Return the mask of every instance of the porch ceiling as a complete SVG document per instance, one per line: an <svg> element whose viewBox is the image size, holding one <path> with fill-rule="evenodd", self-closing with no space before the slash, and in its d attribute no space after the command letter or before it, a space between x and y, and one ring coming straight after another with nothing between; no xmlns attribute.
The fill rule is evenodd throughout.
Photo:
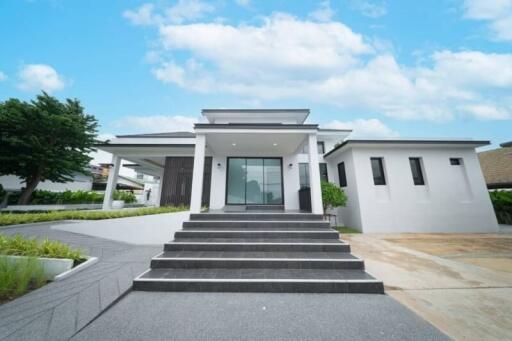
<svg viewBox="0 0 512 341"><path fill-rule="evenodd" d="M280 133L276 132L268 133L253 133L248 131L243 133L231 133L227 132L219 133L210 133L206 134L206 143L209 149L215 154L237 156L281 156L295 153L299 147L307 137L307 133Z"/></svg>

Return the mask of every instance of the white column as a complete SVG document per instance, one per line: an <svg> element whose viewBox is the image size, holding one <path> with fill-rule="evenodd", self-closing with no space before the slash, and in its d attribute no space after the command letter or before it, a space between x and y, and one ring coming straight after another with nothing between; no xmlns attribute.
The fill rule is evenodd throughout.
<svg viewBox="0 0 512 341"><path fill-rule="evenodd" d="M103 204L103 210L108 210L112 208L113 194L116 188L117 181L120 168L121 164L121 160L120 156L113 154L112 158L112 162L113 166L110 168L106 187L105 192Z"/></svg>
<svg viewBox="0 0 512 341"><path fill-rule="evenodd" d="M202 192L203 184L204 165L205 157L205 134L198 134L196 135L193 173L192 184L190 209L191 213L200 213L201 209Z"/></svg>
<svg viewBox="0 0 512 341"><path fill-rule="evenodd" d="M156 207L160 207L161 198L163 187L163 180L164 170L162 170L159 177L159 185L158 190L155 201L155 205Z"/></svg>
<svg viewBox="0 0 512 341"><path fill-rule="evenodd" d="M311 200L312 214L324 214L323 209L321 189L320 174L318 156L317 142L317 138L316 134L310 134L308 144L309 142L309 169Z"/></svg>

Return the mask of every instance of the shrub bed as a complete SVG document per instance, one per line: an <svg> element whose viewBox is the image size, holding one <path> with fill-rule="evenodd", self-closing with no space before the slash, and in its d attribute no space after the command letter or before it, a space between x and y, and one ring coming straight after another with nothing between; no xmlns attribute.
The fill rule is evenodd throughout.
<svg viewBox="0 0 512 341"><path fill-rule="evenodd" d="M44 190L35 190L32 196L31 204L36 205L68 204L87 204L102 203L105 194L92 191L71 191L55 192ZM136 202L136 198L134 194L130 192L116 190L113 195L114 200L123 200L127 203L132 203ZM9 194L8 201L9 205L15 205L19 201L20 193Z"/></svg>
<svg viewBox="0 0 512 341"><path fill-rule="evenodd" d="M0 255L9 255L35 257L56 258L62 259L65 258L74 260L74 266L75 266L85 261L85 257L82 255L80 250L73 249L68 245L58 241L51 241L47 239L40 241L33 239L29 239L25 238L20 235L17 235L10 237L0 234Z"/></svg>
<svg viewBox="0 0 512 341"><path fill-rule="evenodd" d="M168 213L188 210L188 207L182 206L177 207L153 207L149 208L127 209L112 211L56 211L41 213L20 213L22 214L4 213L0 213L0 226L20 224L62 220L93 220L108 219L155 214Z"/></svg>
<svg viewBox="0 0 512 341"><path fill-rule="evenodd" d="M37 289L45 284L46 282L42 265L33 258L29 258L23 262L13 263L5 259L0 259L0 303L6 302L22 295L31 290Z"/></svg>
<svg viewBox="0 0 512 341"><path fill-rule="evenodd" d="M512 224L512 191L491 191L490 194L491 199L497 219L500 224Z"/></svg>

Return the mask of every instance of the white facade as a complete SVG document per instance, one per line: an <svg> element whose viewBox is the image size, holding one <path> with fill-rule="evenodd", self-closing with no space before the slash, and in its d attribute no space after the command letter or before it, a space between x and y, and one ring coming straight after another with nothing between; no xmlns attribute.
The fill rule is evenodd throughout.
<svg viewBox="0 0 512 341"><path fill-rule="evenodd" d="M458 144L454 143L445 144L403 143L349 143L327 157L330 172L334 177L333 182L339 184L337 165L341 162L345 163L347 186L343 188L349 198L347 207L337 210L345 225L367 232L376 233L399 232L498 232L498 226L473 144ZM382 158L386 185L375 185L370 160L373 156ZM420 159L424 181L424 185L414 185L409 161L411 157ZM449 160L455 158L461 161L459 165L452 165Z"/></svg>
<svg viewBox="0 0 512 341"><path fill-rule="evenodd" d="M133 162L147 173L165 178L167 158L194 158L192 170L190 205L192 214L202 210L203 183L209 184L209 210L223 210L231 206L278 205L286 210L295 211L300 210L299 189L306 178L310 190L311 212L323 214L320 181L321 169L327 168L328 181L339 185L338 164L344 161L347 186L342 186L349 199L346 207L335 210L339 222L365 232L495 232L498 228L474 148L487 144L487 141L457 140L347 140L349 130L324 130L313 124L305 124L309 110L203 110L208 123L195 124L195 135L188 133L169 133L122 136L99 148L114 153L114 167L109 183L114 187L117 160L121 158ZM381 157L386 184L375 185L370 158ZM413 184L410 157L419 159L425 184ZM205 158L211 157L211 179L204 178ZM264 202L253 201L254 194L262 195ZM450 159L461 160L459 165L450 165ZM242 185L242 199L235 189ZM111 204L107 199L104 206L107 210ZM179 192L186 193L184 183ZM242 167L235 166L236 162L243 162ZM257 172L261 164L262 174ZM246 173L240 175L239 169ZM324 147L317 147L318 142Z"/></svg>

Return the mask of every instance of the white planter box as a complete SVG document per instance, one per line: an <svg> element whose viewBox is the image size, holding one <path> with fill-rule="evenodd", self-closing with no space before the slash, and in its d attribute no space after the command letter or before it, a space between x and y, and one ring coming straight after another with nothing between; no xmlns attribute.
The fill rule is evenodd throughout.
<svg viewBox="0 0 512 341"><path fill-rule="evenodd" d="M125 204L123 200L114 200L112 203L112 208L115 209L120 209L124 208L124 204Z"/></svg>
<svg viewBox="0 0 512 341"><path fill-rule="evenodd" d="M73 267L73 260L71 259L43 258L34 258L42 265L44 273L45 280L60 280L93 264L98 261L96 257L88 257L88 260L74 268ZM21 256L7 255L0 255L0 258L6 259L9 263L23 263L29 261L27 260L34 257Z"/></svg>

